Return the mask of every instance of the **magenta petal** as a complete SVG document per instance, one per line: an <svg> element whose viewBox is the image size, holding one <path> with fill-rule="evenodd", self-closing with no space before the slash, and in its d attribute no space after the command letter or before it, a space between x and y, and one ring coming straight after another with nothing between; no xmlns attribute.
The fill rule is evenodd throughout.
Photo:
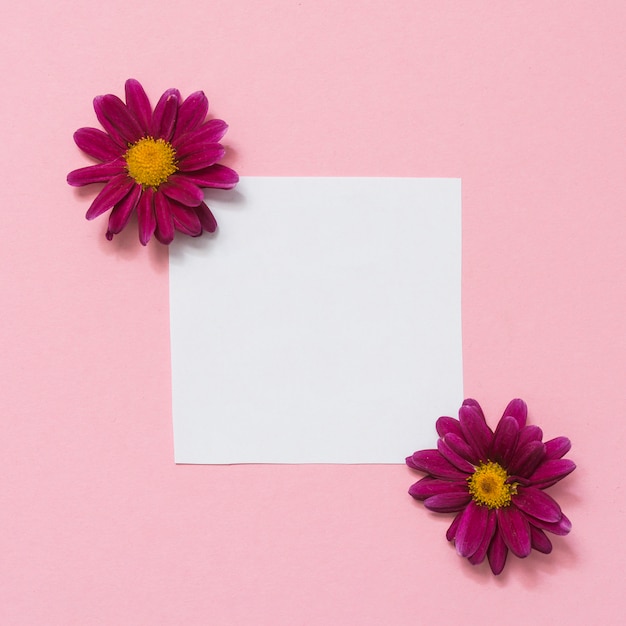
<svg viewBox="0 0 626 626"><path fill-rule="evenodd" d="M423 500L432 496L444 493L459 492L469 493L466 481L459 482L455 482L437 479L427 475L415 483L409 489L409 494L416 499Z"/></svg>
<svg viewBox="0 0 626 626"><path fill-rule="evenodd" d="M497 509L498 521L498 525L505 543L512 553L521 558L524 558L530 554L531 548L529 523L524 514L514 506L508 506L508 507Z"/></svg>
<svg viewBox="0 0 626 626"><path fill-rule="evenodd" d="M118 202L124 198L135 184L125 173L112 178L105 186L96 197L87 211L86 215L86 219L91 220L97 217L108 210L113 208Z"/></svg>
<svg viewBox="0 0 626 626"><path fill-rule="evenodd" d="M230 189L234 187L239 180L238 174L233 170L220 164L216 164L201 170L190 172L181 173L185 178L201 187L213 188Z"/></svg>
<svg viewBox="0 0 626 626"><path fill-rule="evenodd" d="M451 432L442 437L443 441L458 455L474 464L479 460L475 452L467 443L463 437ZM473 466L471 472L473 472L475 468Z"/></svg>
<svg viewBox="0 0 626 626"><path fill-rule="evenodd" d="M194 209L179 204L179 203L172 201L170 205L173 220L175 229L189 236L196 237L202 234L202 225Z"/></svg>
<svg viewBox="0 0 626 626"><path fill-rule="evenodd" d="M530 520L532 526L545 530L557 535L562 536L567 535L571 531L572 525L570 520L563 514L561 520L555 523L550 523L535 519Z"/></svg>
<svg viewBox="0 0 626 626"><path fill-rule="evenodd" d="M446 440L440 438L437 443L438 450L442 455L445 458L456 467L467 474L472 474L475 470L474 465L454 451L446 442Z"/></svg>
<svg viewBox="0 0 626 626"><path fill-rule="evenodd" d="M519 486L517 489L517 494L512 496L513 504L523 512L535 518L548 522L558 522L562 516L562 512L557 502L546 493L534 487L523 487Z"/></svg>
<svg viewBox="0 0 626 626"><path fill-rule="evenodd" d="M195 184L184 177L176 175L171 175L167 182L161 185L159 189L161 191L170 198L186 206L197 206L203 201L204 195L201 189Z"/></svg>
<svg viewBox="0 0 626 626"><path fill-rule="evenodd" d="M162 243L167 245L173 241L175 232L173 220L171 213L170 201L158 190L154 195L154 205L156 220L155 237Z"/></svg>
<svg viewBox="0 0 626 626"><path fill-rule="evenodd" d="M543 437L543 433L541 428L537 426L533 425L529 425L522 428L519 433L518 442L518 449L520 449L532 441L541 441Z"/></svg>
<svg viewBox="0 0 626 626"><path fill-rule="evenodd" d="M172 144L175 148L178 160L181 162L198 152L201 152L207 149L211 150L213 154L225 153L222 144L215 142L208 142L202 139L195 139L193 134L189 135L186 135L186 140L176 147ZM203 168L195 168L199 170Z"/></svg>
<svg viewBox="0 0 626 626"><path fill-rule="evenodd" d="M508 468L509 475L528 478L536 470L545 457L545 447L543 443L535 440L527 443L524 447L520 448L519 446Z"/></svg>
<svg viewBox="0 0 626 626"><path fill-rule="evenodd" d="M130 112L122 100L113 94L107 94L107 95L99 97L94 100L94 106L98 119L103 126L110 134L113 132L127 144L132 144L139 140L142 136L143 132L138 122Z"/></svg>
<svg viewBox="0 0 626 626"><path fill-rule="evenodd" d="M93 105L96 116L106 133L116 145L120 148L122 154L128 147L128 143L114 124L113 125L103 112L103 100L105 96L96 96L93 101Z"/></svg>
<svg viewBox="0 0 626 626"><path fill-rule="evenodd" d="M545 442L546 450L546 458L550 460L553 459L561 459L571 448L571 441L566 437L561 436Z"/></svg>
<svg viewBox="0 0 626 626"><path fill-rule="evenodd" d="M444 513L457 512L465 508L472 498L466 489L465 492L453 492L434 495L424 500L424 506L430 510L437 512Z"/></svg>
<svg viewBox="0 0 626 626"><path fill-rule="evenodd" d="M552 550L552 544L550 540L543 531L535 527L531 523L530 527L531 539L531 544L532 548L540 552L545 554L549 554Z"/></svg>
<svg viewBox="0 0 626 626"><path fill-rule="evenodd" d="M102 182L106 182L117 175L125 173L125 162L122 158L118 160L86 167L75 170L71 172L67 175L67 183L73 186L82 186L93 183Z"/></svg>
<svg viewBox="0 0 626 626"><path fill-rule="evenodd" d="M110 214L106 236L107 240L112 240L113 236L121 232L128 222L131 214L137 205L142 189L140 185L135 185L129 194L115 206Z"/></svg>
<svg viewBox="0 0 626 626"><path fill-rule="evenodd" d="M149 135L151 131L151 126L152 112L149 100L141 84L136 79L128 79L125 84L125 91L126 103L129 111L137 121L142 131L143 136Z"/></svg>
<svg viewBox="0 0 626 626"><path fill-rule="evenodd" d="M176 150L182 149L186 144L199 142L210 143L218 143L225 134L228 129L228 125L223 120L217 119L213 119L206 122L196 130L187 133L182 135L177 132L172 143Z"/></svg>
<svg viewBox="0 0 626 626"><path fill-rule="evenodd" d="M470 501L462 514L456 534L455 541L456 550L459 555L465 557L469 557L476 552L482 541L486 530L489 513L489 508L477 505L474 501Z"/></svg>
<svg viewBox="0 0 626 626"><path fill-rule="evenodd" d="M499 575L504 569L508 553L508 549L498 529L496 529L494 536L488 550L488 558L491 569L494 575Z"/></svg>
<svg viewBox="0 0 626 626"><path fill-rule="evenodd" d="M447 530L446 537L448 541L452 541L455 539L458 528L463 512L459 512L455 517L453 521Z"/></svg>
<svg viewBox="0 0 626 626"><path fill-rule="evenodd" d="M488 549L491 544L497 525L496 521L497 519L495 510L489 510L489 513L486 525L485 534L481 543L475 553L469 557L469 561L474 565L481 563L486 557Z"/></svg>
<svg viewBox="0 0 626 626"><path fill-rule="evenodd" d="M513 417L517 422L520 430L525 426L527 418L527 404L521 399L517 398L512 400L511 400L505 409L502 418L509 416Z"/></svg>
<svg viewBox="0 0 626 626"><path fill-rule="evenodd" d="M442 456L438 450L422 450L414 453L411 458L414 468L432 475L438 478L444 478L460 481L467 479L467 474L464 474L451 464Z"/></svg>
<svg viewBox="0 0 626 626"><path fill-rule="evenodd" d="M189 95L180 106L178 113L178 118L176 126L176 136L180 136L196 129L205 119L208 112L208 100L202 91L198 91Z"/></svg>
<svg viewBox="0 0 626 626"><path fill-rule="evenodd" d="M73 137L76 144L80 149L90 156L104 162L112 161L120 157L124 151L113 141L109 135L101 130L93 128L80 128L74 133Z"/></svg>
<svg viewBox="0 0 626 626"><path fill-rule="evenodd" d="M176 89L168 89L161 97L155 108L152 120L152 133L155 138L161 138L167 141L171 140L176 122L178 109L180 100L180 92Z"/></svg>
<svg viewBox="0 0 626 626"><path fill-rule="evenodd" d="M217 222L214 216L205 202L201 202L197 207L192 207L198 216L203 229L210 233L214 233L217 228Z"/></svg>
<svg viewBox="0 0 626 626"><path fill-rule="evenodd" d="M446 416L443 416L438 418L435 425L437 433L443 438L446 434L453 433L462 438L462 433L460 424L458 420L454 418Z"/></svg>
<svg viewBox="0 0 626 626"><path fill-rule="evenodd" d="M572 472L577 467L573 461L566 459L555 459L546 461L537 468L529 478L529 483L541 489L544 489L553 485Z"/></svg>
<svg viewBox="0 0 626 626"><path fill-rule="evenodd" d="M153 235L156 227L156 218L154 208L154 188L148 187L142 193L137 206L138 230L140 243L145 246Z"/></svg>
<svg viewBox="0 0 626 626"><path fill-rule="evenodd" d="M211 144L192 144L188 147L188 151L176 153L179 159L179 168L181 172L191 172L201 170L216 164L216 162L223 158L225 151L222 145L217 143Z"/></svg>
<svg viewBox="0 0 626 626"><path fill-rule="evenodd" d="M485 416L481 406L480 405L475 399L471 398L467 398L463 400L462 406L468 406L474 408L483 419L484 420L485 420Z"/></svg>
<svg viewBox="0 0 626 626"><path fill-rule="evenodd" d="M487 425L484 418L479 410L472 406L464 404L459 411L459 419L464 438L473 449L477 452L479 460L487 462L493 436L493 433Z"/></svg>
<svg viewBox="0 0 626 626"><path fill-rule="evenodd" d="M212 119L204 123L197 131L196 135L204 140L208 142L219 142L228 130L228 124L224 121L220 119Z"/></svg>
<svg viewBox="0 0 626 626"><path fill-rule="evenodd" d="M519 423L515 417L509 415L501 418L496 428L493 439L491 457L496 461L506 466L509 464L517 445L519 429Z"/></svg>

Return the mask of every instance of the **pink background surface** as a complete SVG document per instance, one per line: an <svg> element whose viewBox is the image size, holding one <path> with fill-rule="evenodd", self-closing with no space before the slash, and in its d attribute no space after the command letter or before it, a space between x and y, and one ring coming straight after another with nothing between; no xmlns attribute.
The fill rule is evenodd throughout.
<svg viewBox="0 0 626 626"><path fill-rule="evenodd" d="M624 131L626 5L620 1L476 2L236 0L153 2L49 2L30 0L2 9L2 184L0 191L4 245L0 248L2 312L0 369L3 435L0 439L0 624L108 624L323 625L429 623L619 623L622 615L625 511L620 472L624 457L626 394L624 199L626 195ZM547 437L570 435L578 471L552 490L575 525L569 538L555 538L551 557L534 553L525 562L512 558L500 579L461 560L443 537L450 519L428 513L405 493L416 477L404 466L175 466L173 461L168 330L167 250L157 245L140 248L134 227L110 244L104 238L106 219L88 223L82 218L94 191L79 192L65 185L66 172L87 163L70 138L77 127L96 124L90 101L98 93L121 93L129 75L142 80L153 101L169 86L208 92L214 114L230 122L228 163L245 175L450 176L463 178L464 258L463 262L465 393L481 400L493 425L508 399L518 395L529 401L531 422L542 426Z"/></svg>

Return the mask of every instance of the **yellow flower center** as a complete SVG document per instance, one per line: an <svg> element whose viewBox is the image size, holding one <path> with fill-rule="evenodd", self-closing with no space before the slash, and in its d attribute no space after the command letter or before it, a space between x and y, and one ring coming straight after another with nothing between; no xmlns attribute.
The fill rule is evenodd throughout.
<svg viewBox="0 0 626 626"><path fill-rule="evenodd" d="M162 139L155 139L149 136L141 139L129 147L124 156L128 173L135 181L145 187L157 187L166 181L174 173L178 170L175 151L171 144Z"/></svg>
<svg viewBox="0 0 626 626"><path fill-rule="evenodd" d="M484 505L492 509L502 508L508 506L511 502L511 495L517 494L517 483L510 484L506 482L508 478L507 471L497 463L489 461L486 463L480 463L475 472L467 479L470 494L475 502L480 505Z"/></svg>

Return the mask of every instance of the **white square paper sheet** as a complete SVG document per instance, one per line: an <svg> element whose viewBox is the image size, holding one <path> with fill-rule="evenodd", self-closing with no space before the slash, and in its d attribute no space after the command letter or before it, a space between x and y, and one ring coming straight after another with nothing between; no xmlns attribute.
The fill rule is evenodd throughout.
<svg viewBox="0 0 626 626"><path fill-rule="evenodd" d="M403 463L406 455L435 443L434 419L457 408L462 400L461 295L461 180L449 179L245 177L234 191L211 192L208 201L220 224L219 235L195 240L179 237L170 248L170 298L175 456L176 463Z"/></svg>

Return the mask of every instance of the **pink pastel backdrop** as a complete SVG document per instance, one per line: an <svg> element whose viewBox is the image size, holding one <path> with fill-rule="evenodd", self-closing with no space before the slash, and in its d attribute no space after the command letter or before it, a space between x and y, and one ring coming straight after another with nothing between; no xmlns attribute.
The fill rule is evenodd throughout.
<svg viewBox="0 0 626 626"><path fill-rule="evenodd" d="M0 624L324 625L621 623L626 552L622 538L626 521L620 473L626 444L625 201L626 4L616 0L535 2L378 0L221 0L160 3L26 0L2 9L2 184L0 191L4 245L0 249L2 311L0 372L3 434L0 440ZM510 397L523 396L547 437L568 434L579 470L553 491L574 523L570 537L556 540L553 555L510 560L504 575L495 580L485 567L471 568L444 539L448 518L428 513L405 493L415 476L403 466L174 466L169 367L167 250L157 245L140 248L133 227L109 244L104 238L105 219L89 223L82 218L94 191L75 191L64 184L67 171L87 163L70 139L75 128L96 123L90 100L99 93L122 93L125 78L140 78L153 99L169 86L208 92L214 114L230 122L228 163L245 175L450 176L463 179L464 260L463 312L465 391L483 402L493 424Z"/></svg>

